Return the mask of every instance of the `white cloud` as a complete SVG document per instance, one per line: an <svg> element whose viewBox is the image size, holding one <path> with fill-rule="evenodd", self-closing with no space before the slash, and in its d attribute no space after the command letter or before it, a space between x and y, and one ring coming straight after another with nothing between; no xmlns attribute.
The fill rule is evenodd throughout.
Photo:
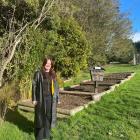
<svg viewBox="0 0 140 140"><path fill-rule="evenodd" d="M133 42L135 42L140 41L140 32L136 32L138 33L135 33L132 37Z"/></svg>

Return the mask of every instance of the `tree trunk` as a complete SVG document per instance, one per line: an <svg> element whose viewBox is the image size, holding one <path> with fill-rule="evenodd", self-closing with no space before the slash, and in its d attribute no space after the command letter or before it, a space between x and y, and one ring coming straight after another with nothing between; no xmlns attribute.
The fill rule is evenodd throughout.
<svg viewBox="0 0 140 140"><path fill-rule="evenodd" d="M134 48L133 57L133 65L136 65L137 64L136 53L136 52Z"/></svg>

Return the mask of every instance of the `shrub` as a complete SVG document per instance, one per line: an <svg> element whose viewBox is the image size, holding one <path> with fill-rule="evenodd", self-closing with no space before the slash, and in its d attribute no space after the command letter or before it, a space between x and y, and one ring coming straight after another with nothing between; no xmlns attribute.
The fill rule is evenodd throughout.
<svg viewBox="0 0 140 140"><path fill-rule="evenodd" d="M65 77L69 77L73 76L79 71L85 67L87 66L87 58L89 51L89 46L85 36L85 34L82 30L82 29L78 24L73 18L68 18L64 17L66 18L59 20L60 24L56 24L59 27L57 28L50 28L50 26L49 24L50 31L48 31L47 40L47 46L46 51L50 51L47 53L49 54L54 58L55 64L55 69L60 72L61 72L61 76ZM52 21L52 26L55 26L54 25ZM54 22L56 21L55 19Z"/></svg>
<svg viewBox="0 0 140 140"><path fill-rule="evenodd" d="M1 89L0 87L0 119L1 121L4 120L5 116L7 112L8 107L10 107L14 106L16 102L19 98L17 95L18 95L18 91L16 87L17 87L15 84L15 82L13 82L10 84L6 83Z"/></svg>

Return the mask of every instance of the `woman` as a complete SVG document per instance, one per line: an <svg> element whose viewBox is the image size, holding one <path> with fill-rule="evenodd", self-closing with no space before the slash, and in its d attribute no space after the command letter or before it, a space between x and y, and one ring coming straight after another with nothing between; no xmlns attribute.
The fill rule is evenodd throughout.
<svg viewBox="0 0 140 140"><path fill-rule="evenodd" d="M51 59L52 58L45 58L42 65L42 69L35 72L33 80L32 89L32 99L33 103L35 106L35 116L34 120L35 130L35 136L36 140L40 140L48 138L50 138L50 134L51 128L55 126L56 122L56 107L58 102L59 104L59 90L56 78L56 75L53 69L53 63Z"/></svg>

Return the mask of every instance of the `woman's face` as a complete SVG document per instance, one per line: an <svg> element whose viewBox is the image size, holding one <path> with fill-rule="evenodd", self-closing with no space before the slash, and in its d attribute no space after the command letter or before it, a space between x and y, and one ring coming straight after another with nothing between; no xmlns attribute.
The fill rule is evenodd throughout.
<svg viewBox="0 0 140 140"><path fill-rule="evenodd" d="M44 67L46 72L49 72L51 68L51 61L52 60L48 59L46 65Z"/></svg>

